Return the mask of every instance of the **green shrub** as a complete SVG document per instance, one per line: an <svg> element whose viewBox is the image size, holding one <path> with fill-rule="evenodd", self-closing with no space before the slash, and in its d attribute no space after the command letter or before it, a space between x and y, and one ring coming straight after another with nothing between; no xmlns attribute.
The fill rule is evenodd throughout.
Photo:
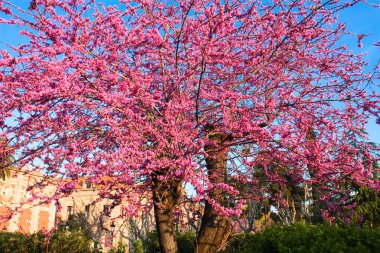
<svg viewBox="0 0 380 253"><path fill-rule="evenodd" d="M124 253L126 250L126 245L122 244L119 244L117 248L114 248L108 251L108 253ZM139 253L137 252L130 252L133 253ZM142 251L141 253L143 253Z"/></svg>
<svg viewBox="0 0 380 253"><path fill-rule="evenodd" d="M318 225L295 224L290 226L272 226L260 233L254 234L234 234L225 253L301 253L308 252L313 253L326 252L363 253L380 252L380 228L362 228L351 226L341 226L324 224ZM0 233L0 252L5 253L42 253L46 252L46 244L44 235L41 233L27 235L19 233ZM86 253L91 252L91 241L81 230L69 232L63 231L57 231L53 233L49 243L49 252L62 253ZM148 232L146 239L143 241L138 240L133 243L133 253L160 253L157 231ZM189 253L194 251L195 233L191 232L179 233L177 237L179 252L184 253ZM123 246L116 248L113 252L123 252Z"/></svg>
<svg viewBox="0 0 380 253"><path fill-rule="evenodd" d="M44 252L45 248L45 241L43 235L39 233L30 235L26 235L19 233L11 233L5 232L0 234L0 252L5 253L35 253Z"/></svg>
<svg viewBox="0 0 380 253"><path fill-rule="evenodd" d="M194 232L190 232L178 233L177 236L178 251L181 253L190 253L194 252L195 246L195 240L196 236ZM158 240L158 235L156 231L152 231L152 232L147 233L146 238L143 242L144 248L144 252L147 253L160 253L159 241Z"/></svg>
<svg viewBox="0 0 380 253"><path fill-rule="evenodd" d="M144 252L147 253L160 253L160 248L157 231L151 231L146 234L146 238L143 240Z"/></svg>
<svg viewBox="0 0 380 253"><path fill-rule="evenodd" d="M186 232L177 234L177 240L178 248L179 252L184 253L193 253L195 248L196 235L194 232L188 231Z"/></svg>
<svg viewBox="0 0 380 253"><path fill-rule="evenodd" d="M130 253L144 253L143 243L142 240L135 240L133 243L133 251Z"/></svg>
<svg viewBox="0 0 380 253"><path fill-rule="evenodd" d="M375 229L343 226L339 226L335 225L331 226L327 224L317 225L296 224L289 226L276 226L270 227L260 233L254 234L238 234L233 236L225 253L262 253L302 253L306 252L315 253L324 252L361 253L380 252L380 228Z"/></svg>
<svg viewBox="0 0 380 253"><path fill-rule="evenodd" d="M61 232L54 233L51 239L49 247L51 250L51 252L58 253L86 253L91 252L91 239L87 237L83 231L65 232L61 231Z"/></svg>
<svg viewBox="0 0 380 253"><path fill-rule="evenodd" d="M254 234L236 234L232 236L225 253L323 253L327 252L334 253L365 253L380 252L380 228L362 228L354 226L343 226L324 224L317 225L301 224L297 224L289 226L275 226L269 227L260 233ZM191 232L186 232L177 234L178 249L180 253L189 253L194 251L195 233ZM158 253L160 252L157 232L154 231L147 234L146 238L143 242L145 253Z"/></svg>
<svg viewBox="0 0 380 253"><path fill-rule="evenodd" d="M0 253L46 253L46 243L45 236L41 233L30 234L30 235L18 233L0 233ZM70 232L60 231L55 231L52 235L50 239L48 247L50 252L59 253L86 253L91 252L91 240L84 235L81 231Z"/></svg>

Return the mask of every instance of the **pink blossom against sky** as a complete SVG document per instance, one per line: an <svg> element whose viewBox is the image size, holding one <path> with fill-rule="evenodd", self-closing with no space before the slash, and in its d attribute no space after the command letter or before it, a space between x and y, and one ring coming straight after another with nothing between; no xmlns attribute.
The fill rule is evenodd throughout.
<svg viewBox="0 0 380 253"><path fill-rule="evenodd" d="M375 43L380 42L380 8L376 8L367 4L360 3L339 13L338 20L345 23L347 27L347 31L353 34L347 35L340 43L347 45L353 52L367 54L365 58L369 64L366 70L372 69L376 63L380 54L380 47L374 45ZM0 24L0 49L8 48L8 45L15 45L26 42L26 37L20 35L18 30L13 27L7 26ZM380 126L376 124L376 120L373 116L367 124L367 131L369 135L369 140L372 142L380 143ZM12 3L23 9L27 9L29 5L29 1L23 0L13 0ZM120 2L117 0L105 0L96 2L103 3L106 5L115 5ZM361 45L359 48L357 36L361 34L365 35L360 43ZM378 93L380 92L380 81L376 80L379 87L375 88ZM378 4L377 0L371 0L370 4ZM0 12L0 18L4 15Z"/></svg>
<svg viewBox="0 0 380 253"><path fill-rule="evenodd" d="M369 115L375 115L379 121L378 86L364 84L377 81L367 75L376 64L380 47L374 46L380 39L378 33L380 8L358 5L340 14L339 21L347 24L347 34L339 41L344 26L335 24L332 12L347 6L345 1L328 1L326 9L322 6L314 8L310 3L320 4L319 0L289 1L248 1L247 5L235 1L237 7L232 8L223 1L200 1L181 3L163 1L153 9L150 1L133 2L123 10L98 8L92 5L78 5L74 2L43 0L29 8L36 19L29 22L22 9L28 10L29 0L7 2L11 9L1 8L15 20L0 19L0 23L12 23L8 28L0 24L1 69L0 124L5 124L4 136L15 136L14 147L24 165L41 158L42 170L74 180L85 175L90 182L103 186L102 198L120 188L118 199L126 199L150 190L159 195L163 187L166 192L178 192L184 182L192 185L197 195L193 202L206 201L218 212L229 216L239 211L221 204L220 195L238 196L240 183L250 186L248 195L265 192L253 171L262 169L268 177L263 180L281 185L307 183L341 190L348 176L359 185L380 189L378 178L370 178L373 163L379 157L369 153L373 146L363 141L363 130L369 131L369 141L380 143L379 127ZM284 203L286 195L276 194L272 197L279 203ZM73 187L64 184L58 194L67 194ZM22 33L15 23L34 31ZM98 0L108 6L118 2ZM346 44L353 54L341 46ZM135 209L144 203L134 203ZM20 5L20 11L13 5ZM268 198L264 195L253 197Z"/></svg>
<svg viewBox="0 0 380 253"><path fill-rule="evenodd" d="M380 8L375 8L365 4L358 4L352 8L346 9L341 12L338 17L340 21L346 23L348 31L358 35L361 34L366 34L362 41L362 47L358 47L356 39L351 36L346 36L348 37L341 42L348 45L354 52L368 54L365 58L369 63L369 67L367 69L373 68L380 54L380 47L375 46L375 43L380 42ZM370 141L380 143L380 126L375 122L376 118L371 118L371 119L367 126L367 132L368 132ZM371 3L379 3L378 0L372 0ZM377 88L377 92L380 92L379 86ZM380 81L377 79L377 84L379 85Z"/></svg>

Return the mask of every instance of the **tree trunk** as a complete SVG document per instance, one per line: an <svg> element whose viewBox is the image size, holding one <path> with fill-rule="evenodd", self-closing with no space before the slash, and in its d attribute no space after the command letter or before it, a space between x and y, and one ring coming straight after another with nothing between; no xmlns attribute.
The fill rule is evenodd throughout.
<svg viewBox="0 0 380 253"><path fill-rule="evenodd" d="M177 253L178 249L176 239L176 225L173 214L173 210L177 204L181 191L181 182L169 182L169 183L158 180L156 176L153 176L153 190L154 212L160 247L162 253Z"/></svg>
<svg viewBox="0 0 380 253"><path fill-rule="evenodd" d="M202 218L202 222L198 237L195 253L213 253L224 248L225 245L232 230L232 225L230 219L224 217L218 214L209 203L206 203L204 214Z"/></svg>
<svg viewBox="0 0 380 253"><path fill-rule="evenodd" d="M198 235L195 253L212 253L216 252L224 247L232 230L232 225L230 219L222 216L214 209L210 203L206 201L205 208L199 233ZM214 134L209 138L214 141L215 145L205 147L205 150L208 156L206 159L206 163L209 180L213 183L224 183L226 179L227 167L227 160L228 148L220 148L225 138L224 134ZM223 206L227 206L227 199L225 194L222 189L216 188L210 192L209 197L215 200Z"/></svg>

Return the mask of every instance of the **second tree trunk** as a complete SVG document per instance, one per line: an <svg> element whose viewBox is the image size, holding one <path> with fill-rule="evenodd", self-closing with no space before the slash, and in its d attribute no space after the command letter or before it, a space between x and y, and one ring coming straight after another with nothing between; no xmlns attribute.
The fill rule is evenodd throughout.
<svg viewBox="0 0 380 253"><path fill-rule="evenodd" d="M208 201L206 201L204 213L202 217L202 222L198 236L195 252L198 253L212 253L216 252L224 247L232 230L231 220L219 214ZM222 146L225 140L225 136L221 133L217 133L209 136L214 144L206 146L205 150L207 154L206 162L208 177L211 183L225 183L227 174L227 164L228 148ZM225 192L219 188L215 188L210 191L209 195L210 199L217 201L221 205L226 206L228 201Z"/></svg>

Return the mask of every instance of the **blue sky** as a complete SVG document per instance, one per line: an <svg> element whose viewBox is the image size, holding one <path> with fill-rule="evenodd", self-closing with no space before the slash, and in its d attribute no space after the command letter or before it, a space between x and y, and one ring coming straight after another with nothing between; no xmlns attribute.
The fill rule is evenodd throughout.
<svg viewBox="0 0 380 253"><path fill-rule="evenodd" d="M343 11L339 15L339 21L346 23L347 29L349 31L356 34L367 34L369 35L362 40L363 48L358 48L356 39L352 37L345 38L342 42L349 45L349 46L354 52L367 54L365 58L369 63L369 67L366 69L371 69L380 57L380 47L377 47L373 44L380 41L380 8L375 8L365 4L359 4ZM367 125L367 132L368 132L370 141L380 143L380 126L375 123L375 118L371 118L369 123ZM380 0L369 0L373 3L379 4ZM379 87L377 87L377 92L380 93ZM377 83L379 84L379 79Z"/></svg>
<svg viewBox="0 0 380 253"><path fill-rule="evenodd" d="M351 50L357 53L367 53L366 59L369 63L367 70L373 67L377 59L380 59L380 48L373 45L376 42L380 42L380 8L376 8L365 4L359 4L341 12L338 17L340 21L346 23L347 27L347 30L355 34L370 34L362 40L363 48L358 48L356 36L349 36L341 41L342 43L347 44ZM4 47L4 42L14 45L26 41L18 35L18 30L14 28L10 28L0 24L0 49ZM367 131L369 134L370 141L380 143L380 126L375 123L375 119L371 118L367 126ZM26 9L31 1L23 0L13 0L12 3ZM104 0L105 4L116 4L118 0ZM373 3L379 4L380 0L369 0ZM380 88L378 87L376 91L380 93ZM0 17L2 17L1 13Z"/></svg>

